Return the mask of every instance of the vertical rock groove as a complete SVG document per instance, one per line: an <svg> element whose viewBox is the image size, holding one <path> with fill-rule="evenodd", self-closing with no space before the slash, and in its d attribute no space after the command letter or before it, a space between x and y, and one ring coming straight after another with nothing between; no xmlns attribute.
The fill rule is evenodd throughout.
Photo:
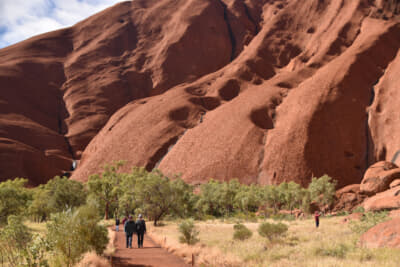
<svg viewBox="0 0 400 267"><path fill-rule="evenodd" d="M232 48L231 53L230 61L233 61L235 58L236 44L236 40L234 36L232 28L229 21L228 13L228 9L226 4L221 0L219 0L219 1L223 8L224 12L224 19L226 23L231 43Z"/></svg>
<svg viewBox="0 0 400 267"><path fill-rule="evenodd" d="M255 28L255 35L259 34L260 28L258 24L252 16L250 12L248 7L244 1L243 4L246 15L248 18L253 24Z"/></svg>

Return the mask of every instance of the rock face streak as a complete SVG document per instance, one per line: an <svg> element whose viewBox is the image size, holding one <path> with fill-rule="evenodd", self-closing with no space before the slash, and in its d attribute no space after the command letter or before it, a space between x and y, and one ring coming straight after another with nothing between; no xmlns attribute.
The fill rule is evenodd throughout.
<svg viewBox="0 0 400 267"><path fill-rule="evenodd" d="M104 164L116 160L127 160L126 170L133 165L160 169L166 173L180 173L187 182L198 184L212 178L221 180L239 178L241 182L265 184L293 181L306 185L312 176L327 174L338 180L340 186L359 183L368 166L380 160L389 160L400 147L399 75L400 71L400 1L344 0L137 0L118 4L69 28L41 35L0 50L0 179L26 177L34 184L41 183L70 169L72 160L79 160L78 167L71 178L86 181L89 174L99 172Z"/></svg>

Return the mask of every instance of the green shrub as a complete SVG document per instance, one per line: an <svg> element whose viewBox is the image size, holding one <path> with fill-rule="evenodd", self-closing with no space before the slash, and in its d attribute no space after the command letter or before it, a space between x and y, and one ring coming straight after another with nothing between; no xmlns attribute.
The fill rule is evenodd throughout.
<svg viewBox="0 0 400 267"><path fill-rule="evenodd" d="M28 203L31 199L31 193L28 189L24 188L27 183L26 179L17 178L13 180L9 180L0 183L0 224L7 224L7 219L9 215L20 215L25 213Z"/></svg>
<svg viewBox="0 0 400 267"><path fill-rule="evenodd" d="M179 238L179 239L181 243L185 243L191 245L192 245L198 242L199 240L198 238L199 232L196 227L193 220L191 219L190 219L183 221L179 226L179 231L182 235Z"/></svg>
<svg viewBox="0 0 400 267"><path fill-rule="evenodd" d="M193 188L184 182L181 178L177 177L170 178L161 173L158 169L136 178L134 197L137 205L142 208L145 214L154 221L154 226L157 226L157 222L167 215L173 213L179 216L183 217L188 214L191 207L190 203L193 196Z"/></svg>
<svg viewBox="0 0 400 267"><path fill-rule="evenodd" d="M277 239L282 236L288 231L288 227L286 224L280 223L275 224L266 222L261 224L260 225L258 229L258 234L259 232L260 236L268 238L271 241Z"/></svg>
<svg viewBox="0 0 400 267"><path fill-rule="evenodd" d="M106 227L98 223L100 219L97 211L95 208L88 206L84 206L75 211L68 210L61 213L53 214L51 220L47 224L47 228L48 232L47 237L51 246L52 246L54 253L58 258L57 260L62 262L62 266L72 266L79 261L83 254L94 249L99 254L103 252L108 242L108 233Z"/></svg>
<svg viewBox="0 0 400 267"><path fill-rule="evenodd" d="M251 230L248 229L245 225L241 224L236 224L233 226L234 230L233 239L240 240L245 240L251 238L252 234Z"/></svg>
<svg viewBox="0 0 400 267"><path fill-rule="evenodd" d="M336 192L336 187L337 181L332 179L332 178L327 175L324 175L323 177L317 178L314 177L308 187L308 190L310 194L311 200L311 201L315 201L321 207L326 205L330 205L333 203L335 194Z"/></svg>
<svg viewBox="0 0 400 267"><path fill-rule="evenodd" d="M35 221L44 221L48 219L51 213L55 213L72 208L81 206L85 203L87 194L82 183L63 177L56 176L45 184L38 187L33 190L33 200L28 208L28 212Z"/></svg>
<svg viewBox="0 0 400 267"><path fill-rule="evenodd" d="M356 207L356 208L352 210L352 213L364 213L365 211L364 207L360 206Z"/></svg>
<svg viewBox="0 0 400 267"><path fill-rule="evenodd" d="M321 247L317 248L314 250L314 254L317 256L326 256L338 258L345 258L347 254L349 251L349 247L344 244L338 244L340 245L336 245L329 247Z"/></svg>
<svg viewBox="0 0 400 267"><path fill-rule="evenodd" d="M5 266L48 266L46 256L46 252L50 249L46 240L42 237L38 235L32 235L32 234L28 227L23 224L23 220L19 217L12 215L8 217L8 223L4 228L0 230L0 258L9 264Z"/></svg>
<svg viewBox="0 0 400 267"><path fill-rule="evenodd" d="M21 266L24 262L23 251L25 247L25 242L28 243L32 240L32 235L28 228L24 225L21 218L11 214L8 218L8 224L1 230L0 235L0 254L2 258L4 257L10 266Z"/></svg>
<svg viewBox="0 0 400 267"><path fill-rule="evenodd" d="M360 221L351 221L349 226L352 231L358 234L361 234L365 232L374 226L386 220L387 220L388 213L387 211L384 211L380 212L365 212Z"/></svg>

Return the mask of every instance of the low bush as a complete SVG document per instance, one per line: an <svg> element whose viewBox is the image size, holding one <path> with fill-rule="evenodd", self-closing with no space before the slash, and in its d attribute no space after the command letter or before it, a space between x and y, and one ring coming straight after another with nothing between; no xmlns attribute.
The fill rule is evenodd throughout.
<svg viewBox="0 0 400 267"><path fill-rule="evenodd" d="M21 215L25 213L28 205L32 198L31 192L25 186L29 180L17 178L13 180L9 180L0 183L0 225L6 225L8 216L13 215Z"/></svg>
<svg viewBox="0 0 400 267"><path fill-rule="evenodd" d="M10 215L8 218L8 224L0 230L0 256L2 263L7 262L6 266L49 266L46 257L46 252L48 252L50 248L46 239L39 235L33 235L28 227L24 225L21 217Z"/></svg>
<svg viewBox="0 0 400 267"><path fill-rule="evenodd" d="M99 254L103 252L108 243L108 233L107 228L99 224L100 219L97 210L89 206L83 206L75 211L68 210L61 213L53 214L50 221L47 224L48 233L47 237L52 248L56 259L52 266L72 266L80 260L84 253L91 251L95 251Z"/></svg>
<svg viewBox="0 0 400 267"><path fill-rule="evenodd" d="M360 213L358 212L363 213L365 212L365 211L364 207L360 206L357 207L351 211L354 213Z"/></svg>
<svg viewBox="0 0 400 267"><path fill-rule="evenodd" d="M252 234L251 230L246 227L245 225L241 224L236 224L233 226L234 230L233 239L238 240L245 240L251 238Z"/></svg>
<svg viewBox="0 0 400 267"><path fill-rule="evenodd" d="M336 245L328 247L321 247L317 248L314 250L314 254L317 256L326 256L338 258L345 258L347 254L349 251L349 247L344 244L339 244L337 245Z"/></svg>
<svg viewBox="0 0 400 267"><path fill-rule="evenodd" d="M258 229L258 234L259 232L260 236L268 238L271 241L279 238L285 234L288 230L288 226L286 224L280 223L275 224L266 222L261 224L260 225Z"/></svg>
<svg viewBox="0 0 400 267"><path fill-rule="evenodd" d="M179 232L181 233L181 237L180 235L179 239L181 243L185 243L191 245L192 245L196 244L199 240L198 238L199 232L196 227L193 220L191 219L190 219L183 221L179 226Z"/></svg>

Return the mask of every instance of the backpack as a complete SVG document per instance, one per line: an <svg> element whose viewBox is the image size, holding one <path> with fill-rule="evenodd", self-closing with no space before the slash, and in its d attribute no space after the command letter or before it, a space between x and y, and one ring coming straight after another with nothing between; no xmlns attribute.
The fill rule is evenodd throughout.
<svg viewBox="0 0 400 267"><path fill-rule="evenodd" d="M140 221L136 223L136 228L137 232L141 232L143 230L142 227L143 229L142 222Z"/></svg>

